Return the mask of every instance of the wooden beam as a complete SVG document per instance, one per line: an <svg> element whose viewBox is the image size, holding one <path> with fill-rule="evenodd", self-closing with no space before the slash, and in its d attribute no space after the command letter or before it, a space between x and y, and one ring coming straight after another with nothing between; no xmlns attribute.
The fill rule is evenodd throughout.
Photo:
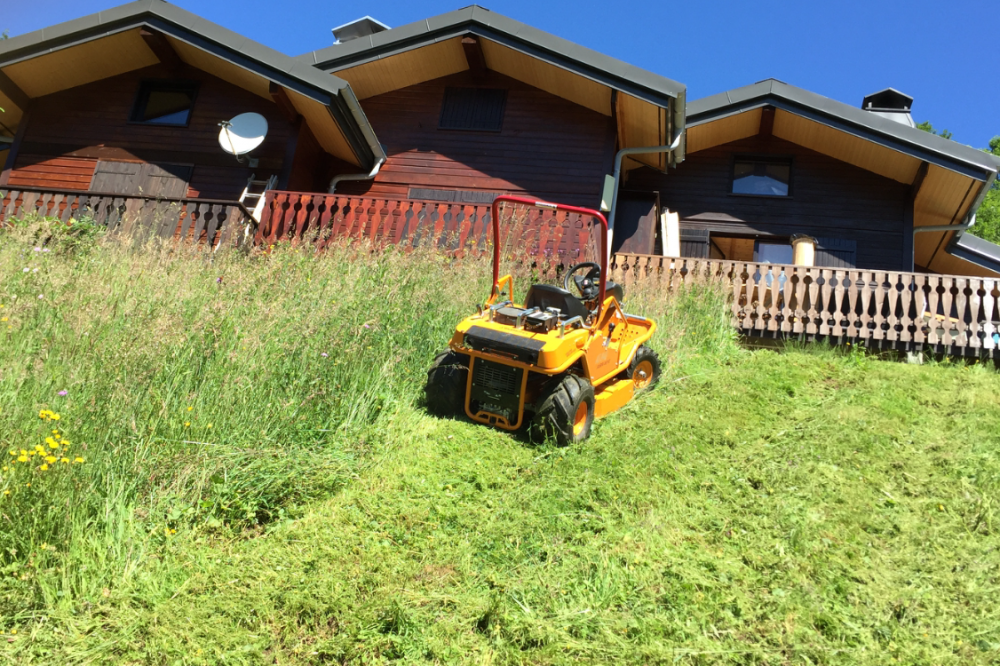
<svg viewBox="0 0 1000 666"><path fill-rule="evenodd" d="M928 173L929 169L929 164L926 162L922 162L915 175L911 185L911 200L915 200Z"/></svg>
<svg viewBox="0 0 1000 666"><path fill-rule="evenodd" d="M7 152L7 158L2 172L0 172L0 186L7 186L16 160L28 126L31 104L24 108L13 142Z"/></svg>
<svg viewBox="0 0 1000 666"><path fill-rule="evenodd" d="M0 69L0 91L14 103L17 107L23 111L28 105L30 101L30 97Z"/></svg>
<svg viewBox="0 0 1000 666"><path fill-rule="evenodd" d="M153 29L144 27L138 32L146 44L161 63L171 69L178 69L185 65L183 61L171 45L165 35Z"/></svg>
<svg viewBox="0 0 1000 666"><path fill-rule="evenodd" d="M286 146L282 168L275 187L280 190L286 189L291 176L299 141L300 135L305 126L302 117L298 116L287 139Z"/></svg>
<svg viewBox="0 0 1000 666"><path fill-rule="evenodd" d="M772 136L775 116L775 108L770 106L764 106L761 111L760 125L758 134L763 137L768 137Z"/></svg>
<svg viewBox="0 0 1000 666"><path fill-rule="evenodd" d="M477 37L472 35L468 35L462 38L462 45L470 72L474 79L482 79L487 76L488 70L482 47Z"/></svg>
<svg viewBox="0 0 1000 666"><path fill-rule="evenodd" d="M300 115L294 105L284 88L272 81L269 85L269 92L273 100L289 123L296 124Z"/></svg>

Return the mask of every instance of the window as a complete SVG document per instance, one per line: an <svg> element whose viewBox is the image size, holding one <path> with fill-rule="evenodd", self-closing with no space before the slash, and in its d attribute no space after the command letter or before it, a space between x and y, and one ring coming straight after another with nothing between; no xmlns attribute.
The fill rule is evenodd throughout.
<svg viewBox="0 0 1000 666"><path fill-rule="evenodd" d="M197 91L197 84L190 82L158 81L146 81L141 84L130 120L139 123L174 126L187 126Z"/></svg>
<svg viewBox="0 0 1000 666"><path fill-rule="evenodd" d="M439 129L458 130L501 131L506 101L506 90L502 89L446 87L439 125Z"/></svg>
<svg viewBox="0 0 1000 666"><path fill-rule="evenodd" d="M732 193L742 195L782 197L788 197L790 190L791 160L778 158L737 157L734 162L732 185Z"/></svg>
<svg viewBox="0 0 1000 666"><path fill-rule="evenodd" d="M786 241L782 242L764 241L757 241L755 245L754 260L760 263L783 264L793 264L794 250L791 244Z"/></svg>

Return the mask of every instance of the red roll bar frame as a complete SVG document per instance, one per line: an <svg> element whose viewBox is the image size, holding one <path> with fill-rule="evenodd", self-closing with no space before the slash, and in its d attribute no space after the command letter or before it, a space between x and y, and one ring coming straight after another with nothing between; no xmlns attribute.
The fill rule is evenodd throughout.
<svg viewBox="0 0 1000 666"><path fill-rule="evenodd" d="M543 201L511 195L502 195L493 200L491 211L494 246L493 251L493 291L499 295L500 244L499 205L506 202L558 211L588 215L600 221L602 233L601 238L601 256L600 260L601 270L598 307L598 319L603 308L608 271L608 222L604 215L599 211L591 209Z"/></svg>

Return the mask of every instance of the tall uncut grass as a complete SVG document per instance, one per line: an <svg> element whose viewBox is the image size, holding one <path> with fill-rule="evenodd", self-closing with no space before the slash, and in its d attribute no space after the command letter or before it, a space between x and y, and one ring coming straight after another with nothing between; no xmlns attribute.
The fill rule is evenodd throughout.
<svg viewBox="0 0 1000 666"><path fill-rule="evenodd" d="M411 427L413 409L420 401L428 362L446 344L455 323L489 295L490 269L487 260L454 261L437 252L371 252L360 246L335 246L318 258L308 251L281 245L266 253L213 252L154 241L139 248L119 238L108 240L82 223L72 234L56 223L31 219L6 232L0 250L0 294L4 342L0 349L0 442L10 463L2 474L0 504L0 568L17 591L0 601L5 612L29 612L51 604L95 597L111 582L136 573L181 526L231 533L257 529L294 514L305 502L332 494L365 468L397 430ZM19 465L10 453L42 446L54 425L85 462L40 469L41 456ZM698 299L682 305L674 340L683 340L683 321L698 321L700 313L685 313ZM732 344L724 320L717 316L717 344ZM42 409L57 413L59 422L38 418ZM521 293L530 281L527 268L517 283Z"/></svg>
<svg viewBox="0 0 1000 666"><path fill-rule="evenodd" d="M652 345L665 362L662 382L595 426L590 440L571 447L538 444L466 421L432 418L421 406L425 371L458 322L488 296L490 264L477 258L454 260L429 250L372 252L363 246L335 246L321 256L286 245L245 254L104 238L95 228L32 220L0 235L0 456L0 582L0 664L310 665L347 663L604 664L985 664L1000 661L997 501L1000 496L1000 375L980 365L883 363L862 352L787 347L783 352L741 350L727 319L723 295L700 287L666 295L651 283L627 288L627 309L658 321ZM520 296L543 267L521 266L515 279Z"/></svg>

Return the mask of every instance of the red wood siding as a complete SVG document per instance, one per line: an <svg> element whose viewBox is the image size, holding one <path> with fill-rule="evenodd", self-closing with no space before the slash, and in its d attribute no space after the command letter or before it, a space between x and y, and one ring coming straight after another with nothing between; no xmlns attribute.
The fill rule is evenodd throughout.
<svg viewBox="0 0 1000 666"><path fill-rule="evenodd" d="M281 170L290 125L274 103L197 69L185 67L178 71L157 65L36 99L32 105L23 142L10 177L11 185L87 190L97 159L194 164L187 196L234 200L241 192L251 172L255 171L260 178ZM199 81L200 85L188 127L162 127L130 123L129 118L139 85L144 79L182 79ZM219 122L240 113L251 111L263 114L269 122L269 133L261 147L252 156L261 160L259 167L254 171L221 150L218 142Z"/></svg>
<svg viewBox="0 0 1000 666"><path fill-rule="evenodd" d="M486 80L477 83L467 71L363 100L363 107L389 157L375 181L348 183L339 186L341 192L377 197L406 198L410 187L520 193L577 205L598 206L605 174L615 151L610 118L520 82L491 72ZM450 86L478 86L508 89L503 125L501 132L448 130L438 129L445 89Z"/></svg>
<svg viewBox="0 0 1000 666"><path fill-rule="evenodd" d="M689 154L680 166L664 175L645 168L631 173L626 185L630 189L660 191L661 206L680 213L682 227L720 233L790 236L794 233L804 233L819 237L857 241L857 266L870 269L909 270L908 258L904 256L905 217L908 209L909 186L777 138L757 136ZM735 154L766 154L792 157L791 196L787 198L736 196L729 194L731 186L732 160Z"/></svg>
<svg viewBox="0 0 1000 666"><path fill-rule="evenodd" d="M50 157L39 155L26 155L22 152L18 156L17 164L22 166L11 171L9 182L9 187L50 187L54 189L86 189L92 180L97 160L92 158Z"/></svg>

